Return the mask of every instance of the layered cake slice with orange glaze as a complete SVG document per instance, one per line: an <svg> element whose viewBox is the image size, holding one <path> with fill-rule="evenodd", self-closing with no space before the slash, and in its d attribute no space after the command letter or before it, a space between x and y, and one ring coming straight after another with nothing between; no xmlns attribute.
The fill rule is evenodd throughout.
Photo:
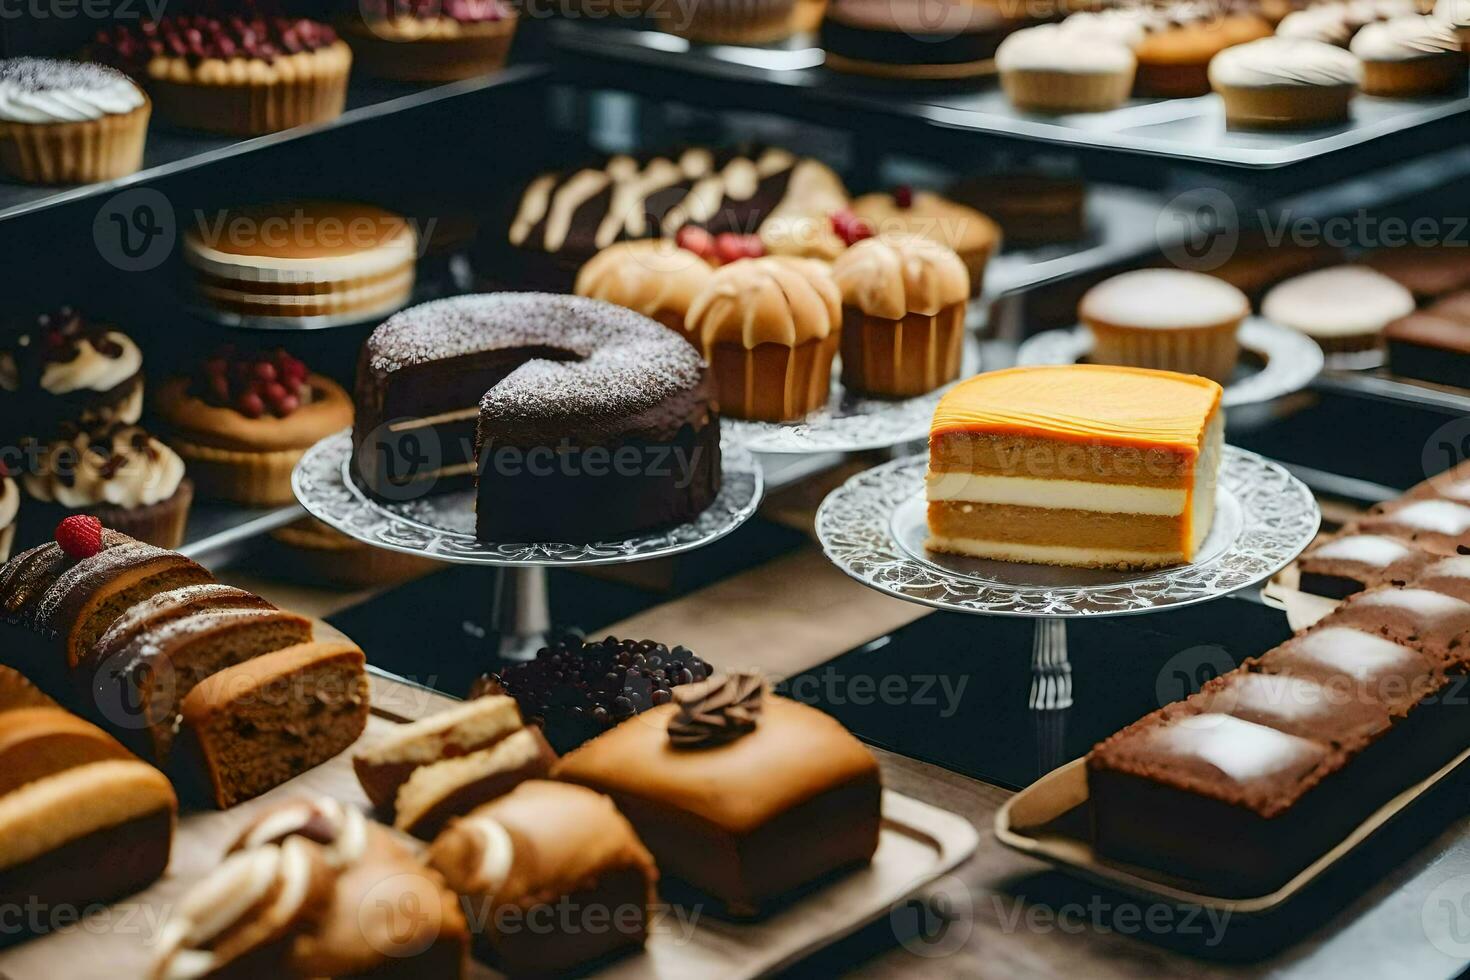
<svg viewBox="0 0 1470 980"><path fill-rule="evenodd" d="M940 402L931 429L927 500L930 550L1008 561L1099 568L1144 569L1190 562L1207 535L1214 519L1216 481L1223 443L1222 387L1202 377L1134 368L1072 365L1009 369L981 375L955 386Z"/></svg>

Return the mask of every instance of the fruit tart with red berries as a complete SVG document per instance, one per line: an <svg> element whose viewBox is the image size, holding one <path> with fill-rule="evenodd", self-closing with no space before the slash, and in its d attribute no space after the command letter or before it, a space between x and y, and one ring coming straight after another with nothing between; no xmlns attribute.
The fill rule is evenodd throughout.
<svg viewBox="0 0 1470 980"><path fill-rule="evenodd" d="M352 425L353 403L344 389L330 379L311 372L304 363L283 350L251 352L227 346L208 359L190 376L171 379L163 385L155 400L155 412L164 425L165 438L185 461L201 497L255 506L276 506L294 500L290 479L293 468L308 449L323 438Z"/></svg>

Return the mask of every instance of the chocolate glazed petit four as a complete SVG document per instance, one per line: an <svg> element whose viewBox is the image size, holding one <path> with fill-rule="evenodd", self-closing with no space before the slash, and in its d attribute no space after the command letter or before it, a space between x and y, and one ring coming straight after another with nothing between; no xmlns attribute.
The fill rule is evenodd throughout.
<svg viewBox="0 0 1470 980"><path fill-rule="evenodd" d="M563 758L554 771L554 777L609 794L653 853L663 874L679 879L720 902L731 916L754 916L787 893L840 870L868 863L877 848L881 815L881 781L875 757L833 719L812 707L767 693L758 675L736 674L674 689L675 702L657 707L595 739Z"/></svg>
<svg viewBox="0 0 1470 980"><path fill-rule="evenodd" d="M708 370L691 346L657 323L622 307L578 297L522 293L467 296L433 302L399 313L376 330L365 345L358 372L354 437L355 469L366 490L382 498L403 499L460 488L473 481L477 487L477 535L481 540L582 542L611 539L690 520L714 500L721 478L719 428Z"/></svg>

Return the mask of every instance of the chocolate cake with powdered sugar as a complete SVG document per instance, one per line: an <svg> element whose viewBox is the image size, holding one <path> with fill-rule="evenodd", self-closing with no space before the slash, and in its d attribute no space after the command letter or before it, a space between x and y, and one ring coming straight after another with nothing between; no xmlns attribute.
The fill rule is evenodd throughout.
<svg viewBox="0 0 1470 980"><path fill-rule="evenodd" d="M690 520L713 501L720 483L719 424L707 367L689 344L656 322L627 309L580 297L519 293L457 297L425 304L399 313L376 330L364 347L357 376L353 466L362 486L381 499L401 500L477 486L477 535L481 540L582 542L611 539Z"/></svg>

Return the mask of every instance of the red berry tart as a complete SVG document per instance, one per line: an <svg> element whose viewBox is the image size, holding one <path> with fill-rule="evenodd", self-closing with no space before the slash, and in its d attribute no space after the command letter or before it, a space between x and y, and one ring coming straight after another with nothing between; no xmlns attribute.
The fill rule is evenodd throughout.
<svg viewBox="0 0 1470 980"><path fill-rule="evenodd" d="M160 116L172 124L186 128L240 135L258 135L337 118L344 108L352 50L325 24L298 17L263 16L247 3L245 13L227 16L200 14L165 15L161 19L124 22L98 33L89 51L94 59L133 75L151 95Z"/></svg>
<svg viewBox="0 0 1470 980"><path fill-rule="evenodd" d="M192 376L171 379L162 386L154 403L169 443L185 459L201 496L255 506L277 506L293 501L290 474L305 451L321 439L353 424L352 400L339 385L325 377L311 373L305 364L282 350L270 352L242 352L227 346L205 361Z"/></svg>
<svg viewBox="0 0 1470 980"><path fill-rule="evenodd" d="M363 69L378 77L406 81L442 82L458 80L496 72L504 66L518 22L517 15L511 6L498 0L362 0L354 5L355 15L338 22L343 34L352 47Z"/></svg>

